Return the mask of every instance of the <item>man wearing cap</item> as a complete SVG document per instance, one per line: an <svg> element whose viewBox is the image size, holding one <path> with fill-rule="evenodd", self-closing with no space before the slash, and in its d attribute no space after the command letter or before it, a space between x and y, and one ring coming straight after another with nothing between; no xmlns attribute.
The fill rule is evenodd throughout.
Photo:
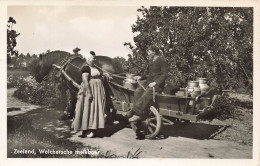
<svg viewBox="0 0 260 166"><path fill-rule="evenodd" d="M166 78L168 73L167 64L164 58L159 55L161 55L159 49L155 46L150 46L147 51L149 59L149 63L148 66L145 71L143 76L139 77L138 80L145 80L143 86L144 84L145 90L141 87L138 87L135 92L134 96L135 100L134 104L133 109L128 112L125 116L129 118L129 122L133 122L141 119L147 115L148 115L149 111L149 107L153 100L153 87L155 92L160 93L162 92L164 87Z"/></svg>

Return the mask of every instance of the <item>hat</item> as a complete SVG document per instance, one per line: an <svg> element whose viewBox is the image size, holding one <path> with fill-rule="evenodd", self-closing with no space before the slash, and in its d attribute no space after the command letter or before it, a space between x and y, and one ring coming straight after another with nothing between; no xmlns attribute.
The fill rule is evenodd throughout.
<svg viewBox="0 0 260 166"><path fill-rule="evenodd" d="M85 60L86 58L87 63L89 63L89 61L93 59L96 55L94 51L90 51L90 56L89 54L85 55L84 56Z"/></svg>
<svg viewBox="0 0 260 166"><path fill-rule="evenodd" d="M94 51L90 51L90 53L92 56L96 56L95 52Z"/></svg>
<svg viewBox="0 0 260 166"><path fill-rule="evenodd" d="M78 53L81 49L77 47L74 49L73 50L74 53Z"/></svg>

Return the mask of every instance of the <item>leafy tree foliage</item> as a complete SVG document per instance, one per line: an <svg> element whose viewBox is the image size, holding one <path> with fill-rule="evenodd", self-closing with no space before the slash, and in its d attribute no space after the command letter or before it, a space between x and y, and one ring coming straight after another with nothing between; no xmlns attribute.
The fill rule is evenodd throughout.
<svg viewBox="0 0 260 166"><path fill-rule="evenodd" d="M134 46L131 42L123 44L132 50L132 55L129 56L129 72L141 74L140 73L147 63L147 55L146 51L149 45L154 45L159 47L168 64L169 73L168 83L180 86L186 86L187 80L194 80L198 77L206 77L210 79L212 85L217 85L223 88L232 88L243 87L252 88L253 72L253 8L247 8L193 7L164 7L152 6L148 8L144 7L138 9L139 14L136 22L132 27L132 31L135 35L134 40Z"/></svg>
<svg viewBox="0 0 260 166"><path fill-rule="evenodd" d="M32 63L36 63L33 61L37 59L37 55L33 54L32 57L30 53L28 53L25 55L22 53L21 53L17 56L12 57L12 61L8 64L9 68L11 65L13 69L14 68L23 70L27 70L30 68L28 68L31 64Z"/></svg>
<svg viewBox="0 0 260 166"><path fill-rule="evenodd" d="M16 21L12 18L14 17L9 17L8 23L7 26L8 27L7 30L7 62L10 63L11 61L11 56L14 55L18 56L18 52L15 48L17 44L16 39L20 34L21 33L18 33L14 30L12 28L14 23L15 25L16 23Z"/></svg>
<svg viewBox="0 0 260 166"><path fill-rule="evenodd" d="M116 73L119 73L128 72L128 62L124 59L126 58L120 57L117 57L113 58L114 65Z"/></svg>

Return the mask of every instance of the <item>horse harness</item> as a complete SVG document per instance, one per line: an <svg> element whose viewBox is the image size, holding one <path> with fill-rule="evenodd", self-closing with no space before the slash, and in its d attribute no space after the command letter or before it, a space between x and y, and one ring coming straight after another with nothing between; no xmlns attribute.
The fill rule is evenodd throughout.
<svg viewBox="0 0 260 166"><path fill-rule="evenodd" d="M59 73L59 77L61 80L61 82L63 82L67 81L71 83L72 85L78 89L80 88L80 85L77 84L65 71L65 67L69 64L74 67L80 70L80 68L71 63L74 60L79 58L80 59L84 59L79 56L75 56L76 55L66 58L60 62L61 64L61 66L57 66L57 65L54 66L60 70ZM94 66L96 67L104 72L106 72L115 77L123 78L127 78L126 77L120 76L116 74L111 73L106 71L100 67L96 65ZM155 89L153 86L153 102L155 102ZM142 86L142 84L138 81L137 81L140 87L141 86L145 91L146 89L146 88ZM68 87L71 85L67 84ZM75 92L77 91L72 90ZM66 81L65 79L66 77Z"/></svg>
<svg viewBox="0 0 260 166"><path fill-rule="evenodd" d="M66 84L69 88L70 86L67 82L71 83L72 85L78 89L79 89L80 85L79 85L66 73L65 68L68 64L78 69L79 70L81 69L77 66L71 63L73 61L76 59L84 59L79 56L72 55L74 56L71 56L62 60L60 63L60 65L52 65L55 67L58 69L59 69L59 74L57 76L60 80L61 82L66 83Z"/></svg>
<svg viewBox="0 0 260 166"><path fill-rule="evenodd" d="M73 56L66 58L60 62L61 64L61 69L65 69L65 67L69 64L80 70L81 69L77 66L76 66L73 64L71 62L76 59L84 59L79 56L77 56L73 55Z"/></svg>

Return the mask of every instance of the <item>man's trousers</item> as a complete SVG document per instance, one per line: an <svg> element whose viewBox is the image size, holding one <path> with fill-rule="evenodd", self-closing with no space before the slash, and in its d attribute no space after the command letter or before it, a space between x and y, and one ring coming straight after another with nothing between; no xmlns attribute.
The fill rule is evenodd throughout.
<svg viewBox="0 0 260 166"><path fill-rule="evenodd" d="M147 87L145 91L142 87L138 87L135 92L134 95L135 103L134 101L133 111L139 116L143 116L141 117L147 116L149 112L149 108L153 101L153 88ZM160 93L162 92L162 88L155 86L155 93Z"/></svg>

